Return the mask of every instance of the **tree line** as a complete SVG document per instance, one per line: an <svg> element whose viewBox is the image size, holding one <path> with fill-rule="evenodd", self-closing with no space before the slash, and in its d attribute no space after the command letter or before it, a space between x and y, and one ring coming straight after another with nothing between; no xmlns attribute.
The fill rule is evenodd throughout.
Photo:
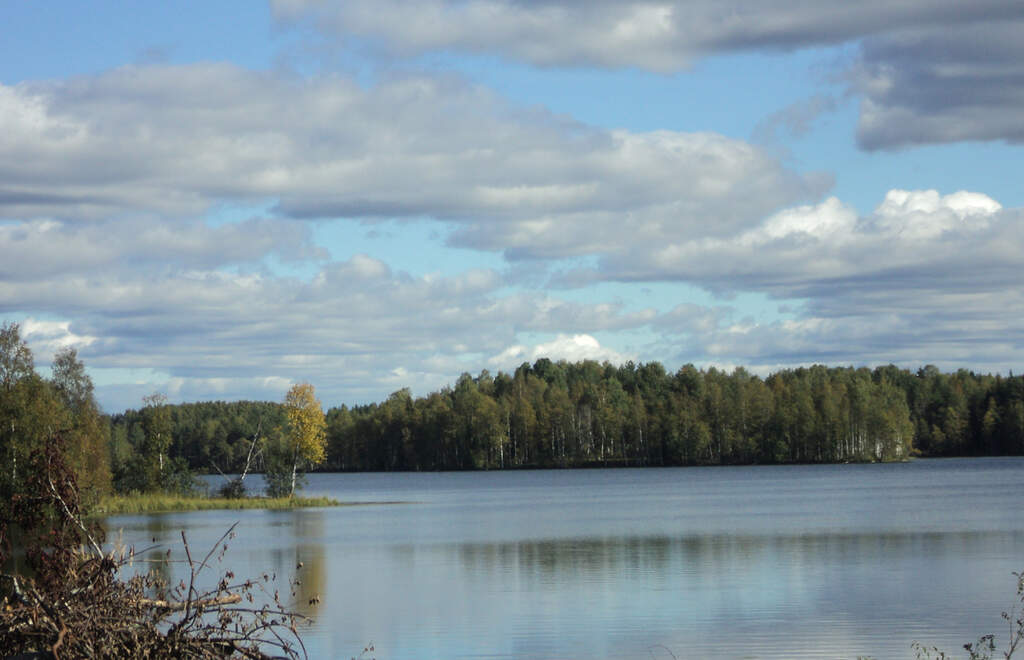
<svg viewBox="0 0 1024 660"><path fill-rule="evenodd" d="M670 374L657 362L616 366L588 361L572 363L541 359L508 373L463 375L452 385L418 398L403 388L377 404L332 407L326 414L326 456L319 469L331 471L449 470L542 467L639 466L900 460L916 453L932 456L1024 454L1024 378L981 375L964 370L946 374L931 366L912 371L890 365L873 369L817 366L783 370L762 379L740 367L730 372L687 365ZM174 429L172 451L195 470L241 472L250 439L261 423L266 427L281 424L283 404L262 402L206 402L169 406ZM144 408L113 417L114 444L142 441Z"/></svg>
<svg viewBox="0 0 1024 660"><path fill-rule="evenodd" d="M403 388L377 404L331 407L324 416L310 384L296 385L283 402L206 402L171 405L161 395L146 396L141 407L111 416L102 415L94 398L92 382L73 348L60 349L52 362L52 378L40 376L16 324L0 325L0 506L17 492L29 454L57 435L87 500L111 492L184 491L192 488L194 472L235 474L264 471L275 495L288 495L300 483L303 466L332 471L449 470L542 467L639 466L900 460L916 453L931 456L1024 454L1024 378L960 371L945 374L932 365L912 371L889 365L873 369L816 366L782 370L763 379L740 367L730 372L687 365L670 374L659 362L622 364L536 360L510 373L463 375L453 384L418 398Z"/></svg>

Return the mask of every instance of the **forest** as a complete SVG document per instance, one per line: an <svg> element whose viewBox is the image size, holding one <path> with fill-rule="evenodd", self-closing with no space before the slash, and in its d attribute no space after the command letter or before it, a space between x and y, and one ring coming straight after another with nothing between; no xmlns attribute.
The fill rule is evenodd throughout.
<svg viewBox="0 0 1024 660"><path fill-rule="evenodd" d="M299 467L330 471L392 471L890 461L916 456L993 455L1024 454L1024 377L983 375L964 370L946 374L931 365L912 371L891 365L873 368L815 366L783 370L762 378L740 367L730 372L685 365L672 374L657 362L622 364L539 360L521 365L512 373L461 375L454 384L418 398L403 388L377 404L330 407L310 453L301 453L288 440L295 426L286 402L209 402L169 404L161 394L146 396L140 408L109 416L100 412L87 371L73 348L61 349L52 361L52 378L40 376L16 324L3 324L0 333L0 501L8 501L26 477L24 468L32 451L58 440L87 501L114 492L183 492L193 488L193 473L238 473L248 469L280 474L280 493L293 493ZM306 406L322 418L321 406L306 383Z"/></svg>
<svg viewBox="0 0 1024 660"><path fill-rule="evenodd" d="M887 461L913 456L998 455L1024 454L1024 377L980 375L964 370L944 374L931 365L912 371L890 365L873 369L817 366L779 371L763 379L739 367L730 372L687 365L670 374L658 363L613 365L587 361L571 363L539 359L510 373L462 375L455 384L417 398L404 388L376 404L328 409L326 460L316 469L328 471L462 470L543 467L638 466ZM240 471L253 434L279 427L283 418L281 404L265 402L205 402L169 406L173 439L169 452L197 471ZM127 456L145 440L145 407L111 417L112 455Z"/></svg>

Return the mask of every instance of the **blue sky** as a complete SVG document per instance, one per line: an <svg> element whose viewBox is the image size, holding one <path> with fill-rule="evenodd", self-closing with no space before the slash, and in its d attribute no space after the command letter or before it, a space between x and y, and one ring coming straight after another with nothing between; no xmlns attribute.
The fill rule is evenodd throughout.
<svg viewBox="0 0 1024 660"><path fill-rule="evenodd" d="M405 385L420 395L454 381L461 371L506 370L539 357L746 367L761 373L809 363L919 366L1019 372L1024 364L1021 149L1024 132L1024 2L889 2L550 2L546 0L276 0L272 2L197 3L11 3L3 8L0 48L0 319L19 323L42 368L59 346L74 345L91 371L102 406L111 411L138 406L145 393L164 391L173 400L279 398L292 382L312 381L326 405L372 402Z"/></svg>

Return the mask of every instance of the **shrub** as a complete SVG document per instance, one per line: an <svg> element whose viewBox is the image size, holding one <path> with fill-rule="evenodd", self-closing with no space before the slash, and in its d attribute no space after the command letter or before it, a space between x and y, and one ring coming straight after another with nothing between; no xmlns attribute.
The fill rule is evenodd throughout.
<svg viewBox="0 0 1024 660"><path fill-rule="evenodd" d="M59 450L59 439L32 454L32 475L25 491L12 502L13 516L0 520L0 564L11 556L11 535L17 527L31 576L0 574L0 656L33 655L41 657L266 658L264 648L294 658L306 655L296 627L304 617L283 609L275 591L267 605L257 606L254 594L269 582L268 575L259 580L238 580L231 571L224 571L214 587L205 591L199 587L202 572L209 569L215 552L220 560L227 548L225 540L233 536L233 526L201 560L195 561L183 531L182 537L189 577L172 588L156 570L123 578L132 562L146 561L129 548L103 553L99 528L83 523L77 485Z"/></svg>

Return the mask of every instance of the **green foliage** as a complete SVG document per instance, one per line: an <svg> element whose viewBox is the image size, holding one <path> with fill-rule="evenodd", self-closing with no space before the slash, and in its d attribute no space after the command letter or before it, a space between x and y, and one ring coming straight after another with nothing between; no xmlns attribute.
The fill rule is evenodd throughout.
<svg viewBox="0 0 1024 660"><path fill-rule="evenodd" d="M1024 453L1024 378L973 374L963 370L946 375L930 365L915 372L889 365L872 369L816 366L783 370L763 378L741 368L728 372L685 365L673 374L657 363L614 365L589 361L574 363L542 359L507 373L463 374L453 385L415 399L407 388L397 391L381 403L328 409L324 421L325 434L310 445L313 459L326 454L320 470L403 470L490 469L532 467L701 465L714 464L896 461L915 455L992 455ZM252 439L262 426L265 436L289 433L288 407L283 403L212 402L166 406L171 420L170 455L184 458L192 471L242 473ZM131 458L145 452L144 409L114 417L109 450L120 489L146 467ZM302 470L317 464L268 438L263 459L270 480L290 492L290 467L299 481Z"/></svg>
<svg viewBox="0 0 1024 660"><path fill-rule="evenodd" d="M816 366L780 371L764 379L741 368L730 372L687 365L670 374L659 363L612 365L607 363L540 360L522 365L512 373L461 375L454 385L415 399L408 389L398 390L381 403L328 409L325 418L323 470L421 470L591 466L894 461L916 455L1024 454L1024 379L959 372L945 374L930 366L913 372L890 365L872 369ZM259 428L268 429L264 463L271 480L290 482L288 450L268 436L289 429L285 404L251 402L168 405L172 426L170 455L184 457L192 470L241 473L252 438ZM143 446L142 411L129 411L113 419L110 447L120 484L137 469L126 461Z"/></svg>
<svg viewBox="0 0 1024 660"><path fill-rule="evenodd" d="M217 491L217 496L226 499L239 499L247 496L247 491L243 480L238 477L227 480Z"/></svg>
<svg viewBox="0 0 1024 660"><path fill-rule="evenodd" d="M267 497L274 498L288 497L293 494L293 469L294 471L294 489L301 489L305 482L305 475L296 470L295 455L288 442L281 435L268 439L263 455L264 465L264 476Z"/></svg>
<svg viewBox="0 0 1024 660"><path fill-rule="evenodd" d="M363 470L414 470L635 465L680 465L903 460L911 455L916 424L903 381L914 376L894 367L867 369L813 367L782 371L764 379L739 368L730 373L687 365L671 375L658 363L614 365L589 361L571 363L542 359L532 365L524 363L513 374L463 374L454 385L415 400L407 389L393 393L384 403L328 410L328 469ZM997 435L995 420L989 435Z"/></svg>
<svg viewBox="0 0 1024 660"><path fill-rule="evenodd" d="M167 405L171 422L171 441L169 454L185 458L191 471L202 473L242 473L251 440L262 428L265 433L268 429L283 428L286 422L282 403L241 401L235 402L214 401ZM144 409L127 411L112 417L112 451L115 455L115 463L124 461L135 450L142 451Z"/></svg>
<svg viewBox="0 0 1024 660"><path fill-rule="evenodd" d="M51 443L55 437L60 436L62 457L74 474L84 502L88 504L110 491L111 484L110 466L108 458L109 424L99 411L93 396L93 385L74 349L64 349L58 352L53 361L53 380L46 380L35 371L32 353L21 336L19 325L5 323L0 328L0 517L11 515L10 502L23 491L32 475L26 467L30 455Z"/></svg>
<svg viewBox="0 0 1024 660"><path fill-rule="evenodd" d="M181 457L166 458L163 470L155 470L152 458L139 454L135 454L119 466L115 474L114 490L119 493L141 493L158 492L183 495L192 495L197 489L195 475L188 469L187 462Z"/></svg>
<svg viewBox="0 0 1024 660"><path fill-rule="evenodd" d="M0 388L7 391L11 390L18 382L34 374L34 361L30 350L25 342L20 338L20 327L17 323L4 323L0 328Z"/></svg>
<svg viewBox="0 0 1024 660"><path fill-rule="evenodd" d="M173 457L166 461L165 467L161 474L157 489L163 492L188 496L196 493L198 489L197 480L190 470L184 458L180 457Z"/></svg>
<svg viewBox="0 0 1024 660"><path fill-rule="evenodd" d="M165 490L165 482L169 480L170 466L164 464L169 461L168 454L172 440L172 429L170 411L165 394L155 393L144 398L145 407L143 408L142 425L144 439L141 453L142 457L141 466L144 472L145 486L144 490Z"/></svg>
<svg viewBox="0 0 1024 660"><path fill-rule="evenodd" d="M94 397L94 386L86 372L84 364L78 359L76 349L68 347L57 351L52 364L53 377L51 382L56 393L69 413L68 423L64 430L69 438L67 458L75 472L84 505L88 506L110 491L112 478L109 459L110 427L108 420L102 416Z"/></svg>

